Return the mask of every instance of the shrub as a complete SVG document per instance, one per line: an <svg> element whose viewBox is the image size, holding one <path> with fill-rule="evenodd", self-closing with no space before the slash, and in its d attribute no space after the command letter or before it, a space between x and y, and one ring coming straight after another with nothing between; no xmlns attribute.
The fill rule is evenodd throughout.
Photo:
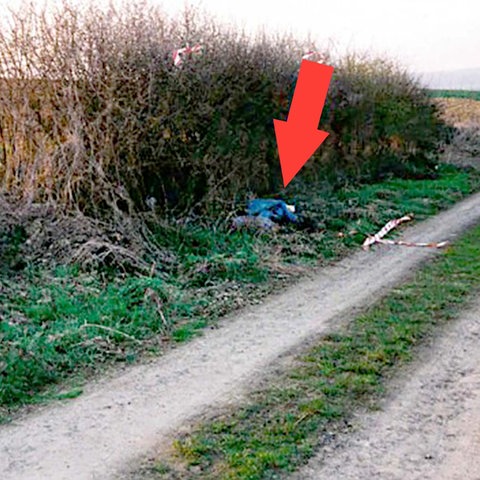
<svg viewBox="0 0 480 480"><path fill-rule="evenodd" d="M420 85L403 69L394 62L381 58L370 58L366 55L350 55L338 61L330 89L324 122L331 135L330 142L331 150L324 155L324 168L320 170L322 175L326 176L334 183L346 178L352 178L364 181L376 181L389 176L409 177L429 173L435 164L436 157L435 153L443 131L443 126L436 108Z"/></svg>
<svg viewBox="0 0 480 480"><path fill-rule="evenodd" d="M264 194L279 190L281 182L272 118L286 118L300 56L312 47L287 36L275 39L263 34L252 40L246 34L219 26L211 18L189 9L181 17L169 18L158 8L146 4L103 8L91 5L82 9L67 2L55 10L44 11L25 5L12 15L11 24L0 31L0 183L2 190L28 201L48 201L93 214L144 210L146 196L156 197L159 207L184 209L226 208L247 193ZM408 175L429 166L440 133L436 113L426 93L401 69L389 61L357 57L332 60L326 51L323 56L336 67L321 127L332 134L301 175L306 181L322 177L335 184L346 179L373 180L388 174ZM173 65L171 54L176 47L201 44L203 53L186 58L179 69Z"/></svg>

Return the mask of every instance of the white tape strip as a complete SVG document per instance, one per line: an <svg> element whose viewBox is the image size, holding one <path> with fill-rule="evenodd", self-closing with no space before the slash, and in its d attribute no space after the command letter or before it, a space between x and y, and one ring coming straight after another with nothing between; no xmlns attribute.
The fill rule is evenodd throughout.
<svg viewBox="0 0 480 480"><path fill-rule="evenodd" d="M378 243L394 245L400 245L414 247L440 248L444 247L444 246L448 245L449 241L435 242L426 243L422 242L415 242L397 241L385 239L382 239L377 242Z"/></svg>
<svg viewBox="0 0 480 480"><path fill-rule="evenodd" d="M321 52L315 51L308 51L302 56L302 60L306 60L315 61L318 63L323 63L326 61L325 54Z"/></svg>

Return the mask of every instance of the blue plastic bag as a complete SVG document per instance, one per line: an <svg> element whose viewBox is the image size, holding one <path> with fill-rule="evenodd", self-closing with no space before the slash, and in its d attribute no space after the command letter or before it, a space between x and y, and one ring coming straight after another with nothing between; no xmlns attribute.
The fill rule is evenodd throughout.
<svg viewBox="0 0 480 480"><path fill-rule="evenodd" d="M269 199L254 199L248 203L247 210L247 214L251 216L258 216L266 218L275 222L276 223L298 223L298 217L290 210L285 202L281 200Z"/></svg>

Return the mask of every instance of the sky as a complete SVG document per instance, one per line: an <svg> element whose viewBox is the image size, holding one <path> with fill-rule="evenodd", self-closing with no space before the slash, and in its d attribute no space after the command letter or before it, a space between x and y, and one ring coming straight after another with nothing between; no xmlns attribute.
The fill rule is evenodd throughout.
<svg viewBox="0 0 480 480"><path fill-rule="evenodd" d="M338 52L361 50L385 54L398 60L413 72L426 72L480 68L480 0L368 0L188 0L189 4L198 5L215 14L219 19L240 25L250 32L262 26L271 31L290 32L302 36L308 33L321 44L333 43ZM185 4L185 0L148 0L163 6L169 13L181 10ZM20 0L0 0L0 16L6 5L15 6ZM107 0L95 0L99 3ZM47 0L53 2L60 0Z"/></svg>
<svg viewBox="0 0 480 480"><path fill-rule="evenodd" d="M332 40L339 50L368 50L379 53L385 53L399 60L414 71L423 72L472 68L480 67L480 2L475 0L311 0L273 1L269 0L204 0L189 2L199 4L226 19L237 22L251 29L263 25L268 29L293 32L302 35L309 33L320 42ZM168 0L168 6L172 11L184 3L180 0Z"/></svg>

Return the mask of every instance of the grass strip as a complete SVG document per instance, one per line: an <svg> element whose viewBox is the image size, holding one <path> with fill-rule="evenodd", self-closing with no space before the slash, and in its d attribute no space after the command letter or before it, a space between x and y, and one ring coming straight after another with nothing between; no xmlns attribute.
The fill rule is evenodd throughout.
<svg viewBox="0 0 480 480"><path fill-rule="evenodd" d="M370 185L353 185L337 191L319 189L312 194L312 189L296 192L294 200L301 211L305 212L315 224L313 231L284 230L278 233L256 234L249 232L233 232L227 228L203 224L163 224L158 226L156 233L158 243L175 254L175 261L166 269L164 278L139 277L104 273L87 275L74 268L63 267L50 271L27 268L19 272L0 268L0 420L18 406L58 398L65 398L65 391L81 392L81 384L90 374L116 362L131 363L141 356L158 354L172 341L187 341L225 314L259 299L307 269L341 257L360 245L366 234L373 233L388 220L412 212L418 220L434 214L479 188L480 178L477 172L460 170L450 166L439 166L438 178L427 180L392 180ZM14 262L19 250L14 242L8 253Z"/></svg>
<svg viewBox="0 0 480 480"><path fill-rule="evenodd" d="M468 90L440 89L433 89L428 91L430 95L435 98L463 98L476 100L480 100L480 91Z"/></svg>
<svg viewBox="0 0 480 480"><path fill-rule="evenodd" d="M320 447L332 441L333 432L345 429L353 412L360 407L373 406L385 387L386 381L399 365L412 359L415 347L424 339L432 335L437 327L454 318L480 286L480 227L476 227L465 235L432 262L423 266L410 281L395 289L338 332L323 337L316 346L297 359L293 368L251 396L247 403L194 428L193 432L179 437L175 442L175 459L168 464L163 458L147 468L148 478L169 479L223 479L248 480L280 478L281 472L289 472L305 462Z"/></svg>

